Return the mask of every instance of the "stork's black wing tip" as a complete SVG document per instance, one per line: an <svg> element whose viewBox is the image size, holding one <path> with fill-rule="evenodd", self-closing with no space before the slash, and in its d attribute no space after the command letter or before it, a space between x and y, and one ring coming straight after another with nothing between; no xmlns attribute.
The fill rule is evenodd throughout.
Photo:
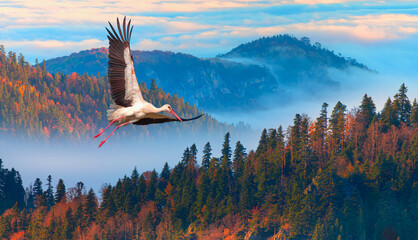
<svg viewBox="0 0 418 240"><path fill-rule="evenodd" d="M187 119L181 118L183 122L186 121L190 121L195 120L203 116L205 114L201 114L201 115L191 118Z"/></svg>

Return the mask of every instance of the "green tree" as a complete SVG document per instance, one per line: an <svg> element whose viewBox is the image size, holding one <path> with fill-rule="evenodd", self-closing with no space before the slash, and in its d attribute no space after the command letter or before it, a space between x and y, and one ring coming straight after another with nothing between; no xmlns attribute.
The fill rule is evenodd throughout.
<svg viewBox="0 0 418 240"><path fill-rule="evenodd" d="M366 93L363 97L363 98L362 102L360 106L359 117L359 122L363 124L364 128L367 129L370 124L375 116L376 114L376 108L374 103L371 97L368 97Z"/></svg>
<svg viewBox="0 0 418 240"><path fill-rule="evenodd" d="M381 118L384 125L384 127L383 131L386 132L391 125L397 125L399 124L397 114L396 116L395 104L393 103L392 102L390 98L388 98L382 110L381 114Z"/></svg>
<svg viewBox="0 0 418 240"><path fill-rule="evenodd" d="M63 180L61 179L59 179L56 189L55 195L54 197L55 203L60 203L62 201L66 201L66 188Z"/></svg>
<svg viewBox="0 0 418 240"><path fill-rule="evenodd" d="M329 128L331 132L330 139L332 150L338 153L342 150L342 146L344 141L345 135L346 117L345 119L346 113L346 106L340 102L338 102L334 108L331 116L329 122Z"/></svg>
<svg viewBox="0 0 418 240"><path fill-rule="evenodd" d="M207 142L204 147L203 154L202 162L202 166L206 171L209 167L210 161L212 155L211 150L212 152L211 146L209 142Z"/></svg>
<svg viewBox="0 0 418 240"><path fill-rule="evenodd" d="M98 210L98 205L96 196L93 190L94 189L90 189L86 197L85 203L83 207L83 221L86 227L87 226L88 226L95 220L96 214Z"/></svg>
<svg viewBox="0 0 418 240"><path fill-rule="evenodd" d="M411 104L406 94L408 89L407 88L405 85L405 83L403 83L398 91L398 93L394 96L397 107L396 111L397 109L398 118L400 122L409 123L409 118L411 114Z"/></svg>
<svg viewBox="0 0 418 240"><path fill-rule="evenodd" d="M155 170L156 169L154 169L151 174L151 176L147 186L145 196L146 196L146 200L154 200L155 196L155 194L157 187L157 180L158 176Z"/></svg>
<svg viewBox="0 0 418 240"><path fill-rule="evenodd" d="M411 109L410 122L412 124L417 124L418 122L418 104L416 98L415 98Z"/></svg>
<svg viewBox="0 0 418 240"><path fill-rule="evenodd" d="M48 207L50 207L54 205L54 196L52 183L52 179L51 175L48 175L47 182L47 190L45 191L45 195Z"/></svg>

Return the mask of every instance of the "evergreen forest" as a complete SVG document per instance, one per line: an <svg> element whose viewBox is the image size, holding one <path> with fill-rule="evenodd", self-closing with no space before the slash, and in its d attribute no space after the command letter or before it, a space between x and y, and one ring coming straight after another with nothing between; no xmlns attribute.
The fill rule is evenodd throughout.
<svg viewBox="0 0 418 240"><path fill-rule="evenodd" d="M407 96L407 87L403 83L394 96L388 99L381 111L377 111L373 99L365 93L359 107L349 110L342 102L337 102L333 107L324 102L317 118L311 118L302 114L295 114L292 126L263 130L256 150L247 150L240 141L232 143L230 132L225 133L221 154L213 153L209 141L204 148L198 150L194 144L184 150L183 156L175 166L164 165L159 169L140 173L135 169L112 185L106 185L97 193L80 182L73 186L67 186L60 178L56 187L52 185L52 175L45 179L36 179L25 190L18 170L4 168L0 162L0 239L279 239L398 240L414 240L418 235L418 103ZM98 99L99 91L109 94L101 78L75 75L76 79L85 83L85 88L74 90L70 80L72 76L47 74L40 66L24 68L25 61L13 62L14 56L5 57L3 53L1 76L8 75L0 87L1 95L9 94L17 103L1 98L2 103L24 112L30 107L39 107L39 114L33 123L18 122L18 124L34 124L32 128L41 131L45 127L50 131L60 131L59 124L40 121L45 108L55 108L46 119L78 122L76 116L85 124L76 131L87 131L86 123L91 123L78 112L78 105L83 112L89 103L104 106L108 98ZM8 122L23 121L2 107L2 124L6 115ZM9 84L10 73L22 82ZM19 75L20 71L28 71L29 79ZM31 99L31 105L23 104L25 98ZM58 106L58 85L62 96ZM36 95L40 92L50 92L48 96ZM96 112L95 118L100 119L103 112ZM203 152L201 160L196 157L199 150ZM65 126L62 131L69 131L69 127ZM70 118L63 113L71 114Z"/></svg>

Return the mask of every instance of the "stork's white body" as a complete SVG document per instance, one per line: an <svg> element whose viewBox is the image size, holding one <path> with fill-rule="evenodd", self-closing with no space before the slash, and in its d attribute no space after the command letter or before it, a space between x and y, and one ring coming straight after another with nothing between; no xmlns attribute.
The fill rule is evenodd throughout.
<svg viewBox="0 0 418 240"><path fill-rule="evenodd" d="M203 115L190 119L182 119L172 110L171 106L167 104L159 108L144 100L135 74L133 58L131 54L130 45L130 38L132 33L133 25L130 29L130 20L126 29L126 16L123 21L123 26L122 31L120 25L118 18L117 23L119 35L109 22L112 32L107 29L109 42L109 66L108 73L112 96L114 103L110 105L107 115L110 124L96 136L94 138L98 137L110 126L115 123L119 125L115 129L106 139L102 141L99 147L103 145L108 138L120 127L124 126L130 123L138 125L144 125L174 121L187 121L197 119ZM172 113L177 118L171 118L158 113L164 111Z"/></svg>

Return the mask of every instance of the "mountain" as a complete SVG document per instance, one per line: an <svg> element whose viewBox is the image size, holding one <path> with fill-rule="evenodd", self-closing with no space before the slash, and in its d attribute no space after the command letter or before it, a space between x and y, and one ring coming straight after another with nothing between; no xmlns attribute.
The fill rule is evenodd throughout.
<svg viewBox="0 0 418 240"><path fill-rule="evenodd" d="M310 39L306 37L299 39L293 36L284 34L276 36L262 38L248 43L242 44L225 54L221 54L216 57L233 61L255 64L268 67L280 85L293 86L301 86L306 85L310 87L315 86L327 86L334 87L339 86L339 82L331 77L328 72L329 67L341 70L345 70L351 67L355 67L370 71L365 65L358 63L355 59L347 58L335 54L334 52L322 47L318 42L311 44Z"/></svg>
<svg viewBox="0 0 418 240"><path fill-rule="evenodd" d="M346 71L352 67L368 71L369 69L355 60L339 56L324 48L318 42L312 45L307 38L298 39L288 35L278 35L278 36L262 38L239 46L226 54L221 54L214 58L198 58L188 54L159 51L133 51L136 72L140 80L149 84L153 78L166 91L170 93L177 93L185 98L189 102L208 111L218 111L246 110L264 106L260 101L261 97L272 96L286 102L287 100L281 96L290 95L285 89L292 88L312 91L316 89L317 95L328 89L339 89L340 81L331 76L328 69L337 69L341 71ZM51 72L59 71L69 74L73 72L96 74L102 75L107 74L107 58L108 52L106 48L101 48L74 53L68 56L51 59L46 61L47 69Z"/></svg>
<svg viewBox="0 0 418 240"><path fill-rule="evenodd" d="M159 51L133 51L133 56L135 64L135 69L139 80L150 84L153 79L166 91L172 94L176 93L185 97L186 101L190 102L207 110L226 109L240 109L244 107L254 106L257 98L266 93L273 93L277 86L275 79L270 73L267 68L256 65L248 65L217 59L201 59L187 54ZM103 76L107 73L107 58L108 52L106 48L100 48L71 54L70 56L53 59L46 61L48 71L53 72L59 71L67 73L76 72L80 74L88 72L94 74L98 72Z"/></svg>
<svg viewBox="0 0 418 240"><path fill-rule="evenodd" d="M0 135L8 134L21 136L40 137L70 136L80 139L94 135L101 128L107 125L106 111L111 101L110 90L107 77L95 77L84 74L73 73L69 75L57 72L53 74L48 73L45 65L30 66L25 60L23 54L16 58L16 53L10 52L6 55L4 49L0 53ZM152 125L144 127L136 127L137 131L127 128L119 130L125 134L143 137L150 135L148 130L158 136L167 135L167 130L176 131L180 136L182 132L190 134L205 134L223 133L227 131L234 131L235 127L217 121L206 113L201 119L184 124L174 123L162 125ZM202 113L196 106L189 104L176 94L170 95L164 91L153 81L149 88L144 82L140 86L143 96L157 107L167 103L182 117L189 118Z"/></svg>

